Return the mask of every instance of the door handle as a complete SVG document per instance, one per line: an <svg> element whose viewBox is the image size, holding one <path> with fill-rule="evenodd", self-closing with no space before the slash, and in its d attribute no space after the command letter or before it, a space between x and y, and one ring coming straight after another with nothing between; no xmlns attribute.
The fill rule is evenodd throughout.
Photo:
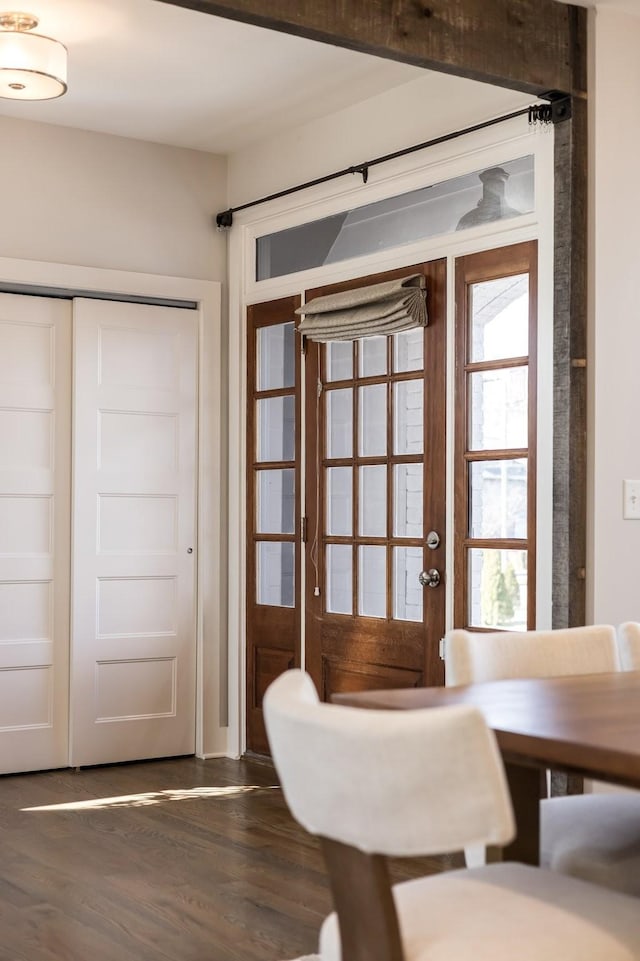
<svg viewBox="0 0 640 961"><path fill-rule="evenodd" d="M431 588L437 587L441 582L441 577L440 573L437 569L433 568L426 571L422 571L418 576L418 580L423 587L427 586Z"/></svg>

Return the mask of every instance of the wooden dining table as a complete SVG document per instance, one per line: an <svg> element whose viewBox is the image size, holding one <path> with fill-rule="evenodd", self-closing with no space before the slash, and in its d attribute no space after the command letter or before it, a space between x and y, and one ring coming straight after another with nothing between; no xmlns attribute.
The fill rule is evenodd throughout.
<svg viewBox="0 0 640 961"><path fill-rule="evenodd" d="M506 858L537 865L539 856L539 800L546 795L546 770L550 769L640 789L640 671L535 679L504 680L449 688L416 688L397 690L378 690L333 694L333 703L362 708L392 710L421 709L457 704L470 704L478 707L495 733L504 762L512 798L517 828L516 840L503 851Z"/></svg>

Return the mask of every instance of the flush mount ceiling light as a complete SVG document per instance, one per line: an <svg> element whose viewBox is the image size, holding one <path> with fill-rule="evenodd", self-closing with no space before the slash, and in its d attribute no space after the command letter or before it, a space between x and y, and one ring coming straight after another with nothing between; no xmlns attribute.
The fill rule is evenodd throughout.
<svg viewBox="0 0 640 961"><path fill-rule="evenodd" d="M46 100L62 96L67 91L67 51L63 44L51 38L30 32L38 25L38 19L30 14L13 12L0 14L0 97L21 100Z"/></svg>

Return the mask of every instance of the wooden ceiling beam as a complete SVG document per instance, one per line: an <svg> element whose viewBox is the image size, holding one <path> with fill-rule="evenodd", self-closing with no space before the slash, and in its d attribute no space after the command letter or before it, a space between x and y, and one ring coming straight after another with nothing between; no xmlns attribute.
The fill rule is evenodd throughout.
<svg viewBox="0 0 640 961"><path fill-rule="evenodd" d="M386 58L538 95L553 89L584 97L585 84L576 79L575 60L576 37L587 13L584 9L551 0L158 0L166 3L319 41Z"/></svg>

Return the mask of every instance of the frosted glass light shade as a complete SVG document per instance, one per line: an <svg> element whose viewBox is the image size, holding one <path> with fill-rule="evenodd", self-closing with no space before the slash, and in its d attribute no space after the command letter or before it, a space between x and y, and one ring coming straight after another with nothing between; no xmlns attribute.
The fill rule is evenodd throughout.
<svg viewBox="0 0 640 961"><path fill-rule="evenodd" d="M21 100L43 100L61 97L67 91L67 51L63 44L53 39L37 34L12 30L0 30L0 97Z"/></svg>

